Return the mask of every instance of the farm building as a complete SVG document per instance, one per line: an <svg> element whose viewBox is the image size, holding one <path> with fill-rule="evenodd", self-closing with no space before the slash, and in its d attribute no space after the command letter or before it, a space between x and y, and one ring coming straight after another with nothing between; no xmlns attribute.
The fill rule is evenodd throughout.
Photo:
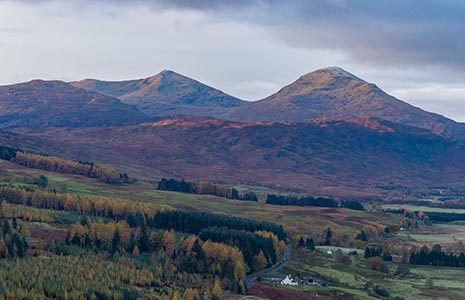
<svg viewBox="0 0 465 300"><path fill-rule="evenodd" d="M290 274L288 275L282 280L280 281L281 285L286 285L297 286L298 284L298 282L292 278L292 277Z"/></svg>

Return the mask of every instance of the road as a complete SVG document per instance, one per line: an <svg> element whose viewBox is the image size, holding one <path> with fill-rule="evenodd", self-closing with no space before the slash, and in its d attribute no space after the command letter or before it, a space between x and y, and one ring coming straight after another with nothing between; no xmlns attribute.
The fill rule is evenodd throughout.
<svg viewBox="0 0 465 300"><path fill-rule="evenodd" d="M283 258L274 265L269 268L260 271L249 275L246 277L245 282L247 289L251 288L253 285L255 280L259 277L263 277L268 274L277 271L282 267L290 260L292 251L292 246L293 245L289 244L287 246L287 250L284 255Z"/></svg>

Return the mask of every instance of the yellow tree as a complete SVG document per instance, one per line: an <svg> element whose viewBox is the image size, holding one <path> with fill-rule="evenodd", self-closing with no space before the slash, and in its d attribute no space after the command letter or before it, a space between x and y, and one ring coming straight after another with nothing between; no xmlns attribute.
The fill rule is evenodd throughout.
<svg viewBox="0 0 465 300"><path fill-rule="evenodd" d="M9 205L4 199L1 203L0 213L0 217L7 218L10 216L9 209Z"/></svg>
<svg viewBox="0 0 465 300"><path fill-rule="evenodd" d="M199 298L199 292L196 290L191 288L187 288L182 295L182 299L185 300L195 300Z"/></svg>
<svg viewBox="0 0 465 300"><path fill-rule="evenodd" d="M254 257L254 267L256 270L260 270L265 269L265 268L267 265L267 260L262 250L260 250L259 254Z"/></svg>
<svg viewBox="0 0 465 300"><path fill-rule="evenodd" d="M222 288L221 283L218 277L216 277L213 285L212 294L212 300L221 300L223 296L223 292Z"/></svg>
<svg viewBox="0 0 465 300"><path fill-rule="evenodd" d="M162 241L164 249L168 257L172 257L175 249L175 236L173 231L165 231L163 235L163 239Z"/></svg>
<svg viewBox="0 0 465 300"><path fill-rule="evenodd" d="M25 224L24 224L21 226L20 233L23 237L28 237L30 236L30 232L28 226Z"/></svg>

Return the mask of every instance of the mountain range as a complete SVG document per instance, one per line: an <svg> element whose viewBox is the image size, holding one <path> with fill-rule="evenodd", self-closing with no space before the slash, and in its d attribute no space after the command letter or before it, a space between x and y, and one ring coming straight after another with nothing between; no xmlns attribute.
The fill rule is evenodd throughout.
<svg viewBox="0 0 465 300"><path fill-rule="evenodd" d="M331 67L312 72L302 76L294 82L284 87L276 93L261 100L253 102L243 101L194 80L171 71L163 71L157 75L145 79L116 82L102 81L89 79L72 83L74 86L118 98L124 103L136 105L140 110L150 116L192 115L213 117L227 120L252 122L265 121L278 121L301 122L324 118L329 119L364 118L374 117L390 121L427 129L435 133L465 138L465 125L461 124L437 114L427 112L387 94L374 84L369 83L338 67Z"/></svg>
<svg viewBox="0 0 465 300"><path fill-rule="evenodd" d="M90 79L72 82L34 80L30 82L0 87L0 143L81 160L93 160L128 169L139 176L151 178L162 175L236 183L272 186L277 189L290 189L322 194L340 194L374 193L375 187L394 183L409 186L427 186L435 184L460 184L465 178L463 167L465 160L465 125L413 106L387 94L378 87L340 68L331 67L306 74L269 97L255 102L244 101L172 71L165 71L145 79L122 81L105 81Z"/></svg>

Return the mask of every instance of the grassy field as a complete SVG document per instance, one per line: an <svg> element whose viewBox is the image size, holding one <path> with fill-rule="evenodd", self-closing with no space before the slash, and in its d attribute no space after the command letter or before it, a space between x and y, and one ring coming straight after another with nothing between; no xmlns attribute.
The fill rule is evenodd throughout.
<svg viewBox="0 0 465 300"><path fill-rule="evenodd" d="M275 222L284 226L288 231L301 235L315 235L330 227L338 231L342 234L348 234L362 229L364 225L397 224L399 216L389 216L379 213L372 213L342 209L310 207L282 206L277 206L254 202L230 200L214 196L185 194L156 190L156 184L145 181L139 181L134 184L128 184L117 186L105 184L95 179L74 175L62 174L26 168L4 161L0 161L0 181L7 182L17 182L24 181L24 178L33 178L44 174L49 180L49 188L61 192L68 192L76 194L99 196L105 196L161 204L165 204L178 209L207 211ZM255 190L250 186L238 186L243 191ZM266 188L258 187L257 192L264 194L268 192Z"/></svg>
<svg viewBox="0 0 465 300"><path fill-rule="evenodd" d="M324 295L340 297L342 299L378 299L369 295L365 289L367 282L380 286L389 291L391 299L402 297L406 300L414 300L423 299L427 300L440 299L463 299L462 295L465 290L465 270L461 269L420 266L410 267L410 274L406 276L395 275L396 263L388 263L389 275L367 269L365 260L362 255L352 256L352 264L348 266L334 265L334 256L316 251L316 261L313 265L304 257L308 256L308 251L300 249L296 251L295 255L290 263L279 272L281 277L291 273L296 279L306 275L318 280L322 278L330 282L328 287L314 287L301 284L297 287L285 287L292 289L307 291ZM431 279L433 283L433 290L427 286L427 279ZM270 281L269 284L277 284Z"/></svg>
<svg viewBox="0 0 465 300"><path fill-rule="evenodd" d="M383 209L405 209L409 211L414 211L431 212L435 212L454 213L461 213L465 214L465 209L455 209L432 207L424 206L420 206L401 204L390 204L388 205L382 205Z"/></svg>
<svg viewBox="0 0 465 300"><path fill-rule="evenodd" d="M396 235L398 239L409 242L418 246L427 245L431 247L435 244L439 244L446 248L456 248L460 247L459 242L465 242L465 225L450 223L444 224L433 224L432 226L428 226L410 230L400 232Z"/></svg>

